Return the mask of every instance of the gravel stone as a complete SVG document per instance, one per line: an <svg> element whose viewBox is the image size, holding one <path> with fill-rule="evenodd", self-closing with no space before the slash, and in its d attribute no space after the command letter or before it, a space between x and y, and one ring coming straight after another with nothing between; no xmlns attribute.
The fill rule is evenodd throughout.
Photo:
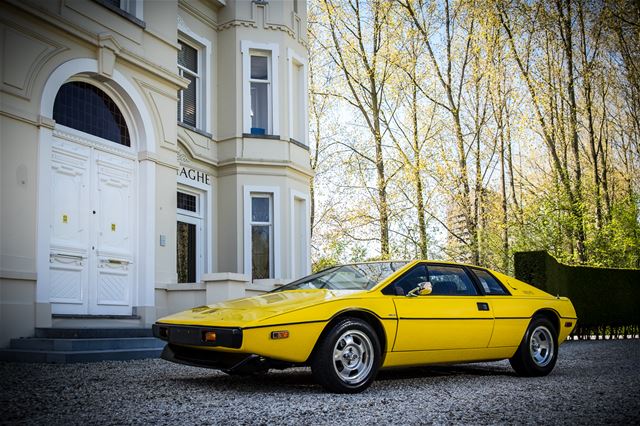
<svg viewBox="0 0 640 426"><path fill-rule="evenodd" d="M515 376L507 361L381 371L371 388L361 394L341 395L326 393L313 381L309 368L298 368L247 377L229 376L217 371L179 365L158 359L63 365L0 363L0 424L58 425L79 424L225 424L256 425L289 424L301 425L354 424L640 424L640 339L606 341L570 341L561 346L558 363L551 375L540 378L523 378Z"/></svg>

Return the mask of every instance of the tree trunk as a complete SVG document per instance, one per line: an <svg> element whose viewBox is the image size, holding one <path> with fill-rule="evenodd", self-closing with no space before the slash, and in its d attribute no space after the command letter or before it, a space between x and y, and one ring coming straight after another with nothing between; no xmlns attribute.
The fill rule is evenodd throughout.
<svg viewBox="0 0 640 426"><path fill-rule="evenodd" d="M578 254L579 262L584 263L587 259L585 249L585 242L586 238L585 234L582 191L582 176L577 125L577 110L574 81L573 46L571 15L571 0L557 0L556 4L560 17L560 32L562 37L567 65L566 64L567 80L567 91L569 99L569 105L570 109L569 114L571 145L574 163L574 200L572 208L576 221L576 247ZM566 15L565 12L563 2L566 4Z"/></svg>
<svg viewBox="0 0 640 426"><path fill-rule="evenodd" d="M419 234L419 245L420 255L422 259L428 259L428 247L426 225L423 187L421 173L422 162L421 161L418 125L418 110L417 87L414 83L412 86L412 128L413 148L416 159L416 163L413 168L414 178L416 187L417 215ZM414 82L415 80L415 64L414 66Z"/></svg>

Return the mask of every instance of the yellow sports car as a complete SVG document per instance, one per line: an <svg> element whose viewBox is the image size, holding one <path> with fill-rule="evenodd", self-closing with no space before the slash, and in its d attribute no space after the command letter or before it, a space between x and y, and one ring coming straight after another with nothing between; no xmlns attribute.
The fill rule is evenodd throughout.
<svg viewBox="0 0 640 426"><path fill-rule="evenodd" d="M264 295L202 306L160 319L153 327L154 335L168 342L161 357L177 363L220 369L230 374L242 374L294 366L310 366L315 379L329 391L346 393L361 392L371 384L380 368L386 368L508 359L516 372L524 376L541 376L550 373L556 363L559 346L575 327L577 319L573 305L567 298L553 296L516 279L479 267L434 261L383 261L351 264L333 267L303 278Z"/></svg>

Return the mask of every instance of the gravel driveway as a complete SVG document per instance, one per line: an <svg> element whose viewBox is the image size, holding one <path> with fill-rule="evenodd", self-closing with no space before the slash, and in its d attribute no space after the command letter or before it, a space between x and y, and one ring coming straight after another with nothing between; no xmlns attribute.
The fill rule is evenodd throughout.
<svg viewBox="0 0 640 426"><path fill-rule="evenodd" d="M255 377L230 377L220 372L178 365L161 360L152 360L66 365L0 363L0 423L57 424L313 424L414 424L418 423L455 424L551 424L635 424L640 423L640 340L569 342L561 346L558 364L550 376L539 378L520 378L515 376L507 362L432 367L381 372L371 388L358 395L338 395L325 393L313 380L308 369L292 369Z"/></svg>

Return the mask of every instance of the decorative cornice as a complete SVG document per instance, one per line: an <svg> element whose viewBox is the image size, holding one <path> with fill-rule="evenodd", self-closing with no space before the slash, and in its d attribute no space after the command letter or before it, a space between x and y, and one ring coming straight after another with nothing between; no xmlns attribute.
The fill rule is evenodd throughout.
<svg viewBox="0 0 640 426"><path fill-rule="evenodd" d="M179 0L178 5L181 9L190 14L194 17L200 20L208 25L212 28L217 31L219 30L219 25L212 19L207 15L198 9L194 7L191 3L183 0ZM178 20L182 19L178 14Z"/></svg>
<svg viewBox="0 0 640 426"><path fill-rule="evenodd" d="M301 167L291 161L287 160L278 161L270 160L266 161L263 159L235 158L223 161L218 164L219 169L230 168L241 166L260 167L265 168L270 167L281 168L285 170L291 170L310 178L314 176L313 169ZM252 170L251 174L260 174Z"/></svg>
<svg viewBox="0 0 640 426"><path fill-rule="evenodd" d="M100 45L99 35L89 31L61 15L51 13L48 9L37 7L31 4L27 4L19 0L4 0L8 3L23 11L44 21L50 25L66 33L76 37L96 47ZM170 70L147 59L125 48L121 48L116 56L174 85L176 89L186 88L183 79L177 74L176 70Z"/></svg>
<svg viewBox="0 0 640 426"><path fill-rule="evenodd" d="M5 279L15 280L28 281L37 281L37 273L33 271L17 271L4 269L0 269L0 278Z"/></svg>
<svg viewBox="0 0 640 426"><path fill-rule="evenodd" d="M38 117L33 115L29 114L32 117L27 117L25 112L21 111L14 110L12 111L8 111L9 106L5 103L0 111L0 116L2 116L16 120L28 124L35 126L39 126L40 124Z"/></svg>
<svg viewBox="0 0 640 426"><path fill-rule="evenodd" d="M98 148L103 151L109 152L129 159L136 159L136 155L131 148L120 145L114 142L106 142L104 143L91 140L86 137L82 137L63 130L59 128L53 128L53 135L55 136L85 146Z"/></svg>
<svg viewBox="0 0 640 426"><path fill-rule="evenodd" d="M218 31L222 31L231 28L235 27L258 28L257 24L255 22L247 20L232 20L218 25Z"/></svg>

